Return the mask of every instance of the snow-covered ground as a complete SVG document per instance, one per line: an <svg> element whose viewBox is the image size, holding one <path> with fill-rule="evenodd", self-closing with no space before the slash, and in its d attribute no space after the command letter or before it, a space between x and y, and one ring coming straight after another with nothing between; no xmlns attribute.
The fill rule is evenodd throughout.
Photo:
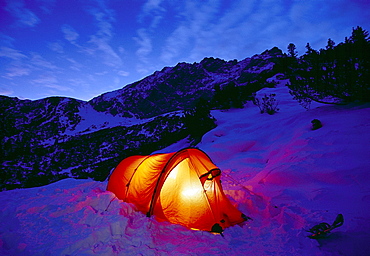
<svg viewBox="0 0 370 256"><path fill-rule="evenodd" d="M105 191L106 182L67 179L43 187L0 192L0 255L370 255L370 105L315 105L308 111L299 106L290 96L287 87L281 85L273 89L263 89L258 95L276 93L280 110L276 115L260 114L256 106L249 104L243 109L211 112L217 120L218 126L206 134L199 145L223 171L222 178L224 190L237 207L254 220L224 230L224 237L206 232L190 230L178 225L158 222L135 211L133 206L116 199L112 193ZM318 240L309 239L307 229L321 222L332 223L339 212L344 215L344 225L334 230L327 238ZM186 141L181 141L160 152L176 151L187 145ZM319 119L324 126L317 130L311 130L312 119Z"/></svg>
<svg viewBox="0 0 370 256"><path fill-rule="evenodd" d="M112 114L108 113L95 111L92 106L87 103L80 108L78 113L82 118L78 125L71 130L67 129L64 134L74 136L72 135L90 133L101 129L110 128L118 126L129 126L139 124L145 122L145 121L135 118L130 118L110 115Z"/></svg>

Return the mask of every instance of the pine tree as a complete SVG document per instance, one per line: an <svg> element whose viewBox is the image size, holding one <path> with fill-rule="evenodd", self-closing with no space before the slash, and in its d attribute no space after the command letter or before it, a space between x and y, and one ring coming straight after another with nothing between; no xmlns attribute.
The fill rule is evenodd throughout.
<svg viewBox="0 0 370 256"><path fill-rule="evenodd" d="M306 54L309 54L316 53L316 52L311 46L308 42L306 45L306 50L307 48Z"/></svg>
<svg viewBox="0 0 370 256"><path fill-rule="evenodd" d="M326 50L329 50L334 49L335 43L332 39L329 38L327 42Z"/></svg>
<svg viewBox="0 0 370 256"><path fill-rule="evenodd" d="M298 54L297 50L296 52L296 48L295 44L291 43L290 43L287 48L288 50L288 56L293 58L297 58Z"/></svg>
<svg viewBox="0 0 370 256"><path fill-rule="evenodd" d="M352 34L348 40L349 42L354 43L363 43L365 44L370 42L369 32L363 29L362 27L358 26L355 28L353 28Z"/></svg>
<svg viewBox="0 0 370 256"><path fill-rule="evenodd" d="M341 43L336 46L330 38L326 49L321 49L319 53L308 53L301 58L295 68L295 72L291 77L291 83L290 87L292 95L304 106L308 106L312 100L325 103L333 103L357 101L370 101L370 42L369 33L360 27L353 29L351 37L345 39L345 43Z"/></svg>

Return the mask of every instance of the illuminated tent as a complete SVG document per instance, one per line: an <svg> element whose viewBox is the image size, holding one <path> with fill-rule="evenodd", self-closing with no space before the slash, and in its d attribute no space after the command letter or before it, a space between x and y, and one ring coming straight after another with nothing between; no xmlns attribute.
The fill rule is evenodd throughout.
<svg viewBox="0 0 370 256"><path fill-rule="evenodd" d="M154 215L159 221L168 221L172 223L180 224L189 228L194 229L216 232L221 232L227 227L244 221L248 218L234 207L225 195L222 189L220 178L221 171L202 150L191 148L187 148L174 153L158 154L147 156L132 156L125 159L116 167L109 179L107 190L111 191L120 199L128 203L132 203L142 212L149 216Z"/></svg>

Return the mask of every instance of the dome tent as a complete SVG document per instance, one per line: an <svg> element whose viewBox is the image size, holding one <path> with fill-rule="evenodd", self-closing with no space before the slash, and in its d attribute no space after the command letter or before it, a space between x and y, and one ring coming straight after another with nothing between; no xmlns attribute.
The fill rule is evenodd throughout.
<svg viewBox="0 0 370 256"><path fill-rule="evenodd" d="M234 207L223 192L220 179L221 170L215 166L206 153L198 149L192 148L187 148L173 153L157 154L146 156L132 156L127 158L120 162L111 175L108 182L107 190L111 191L120 199L128 203L132 203L142 212L149 216L153 215L160 221L167 221L194 229L216 232L221 232L228 227L245 221L247 217Z"/></svg>

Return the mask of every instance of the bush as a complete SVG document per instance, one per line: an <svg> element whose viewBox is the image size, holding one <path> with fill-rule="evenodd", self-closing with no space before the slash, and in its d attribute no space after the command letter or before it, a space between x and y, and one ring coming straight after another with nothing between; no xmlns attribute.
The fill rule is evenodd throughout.
<svg viewBox="0 0 370 256"><path fill-rule="evenodd" d="M276 99L275 98L276 94L272 94L268 95L265 94L261 99L257 98L254 98L253 103L257 106L259 107L261 114L266 113L270 114L271 115L279 111L278 107L278 103Z"/></svg>
<svg viewBox="0 0 370 256"><path fill-rule="evenodd" d="M207 132L216 127L216 119L211 115L209 105L205 99L201 98L196 104L194 108L189 110L186 110L183 119L184 125L186 130L190 137L191 143L193 146L200 142L203 135Z"/></svg>

